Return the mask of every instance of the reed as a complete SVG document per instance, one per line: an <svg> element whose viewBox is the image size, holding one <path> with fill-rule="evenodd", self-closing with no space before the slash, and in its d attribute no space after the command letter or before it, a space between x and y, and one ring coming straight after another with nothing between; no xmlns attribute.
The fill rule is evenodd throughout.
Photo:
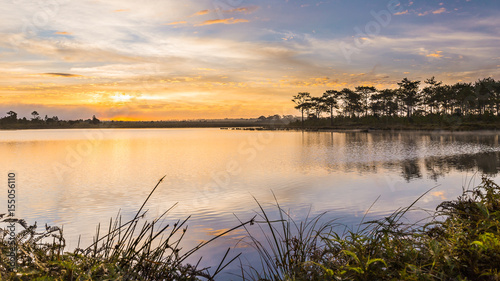
<svg viewBox="0 0 500 281"><path fill-rule="evenodd" d="M163 177L153 189L132 220L123 222L119 214L107 224L104 236L100 223L97 227L93 243L87 247L83 248L77 247L73 252L64 252L65 242L62 228L46 226L43 231L39 231L37 225L28 226L24 220L9 218L3 218L0 222L7 223L16 223L24 229L16 235L16 242L18 251L16 271L11 272L7 252L9 248L6 229L0 232L0 244L1 248L0 265L1 280L214 280L219 273L239 256L229 258L229 249L213 271L209 272L209 268L199 268L201 256L196 264L190 264L185 261L191 257L201 248L232 231L252 222L244 222L186 251L181 248L181 242L187 232L187 224L189 217L164 226L161 223L173 207L151 221L145 220L144 206L162 181Z"/></svg>
<svg viewBox="0 0 500 281"><path fill-rule="evenodd" d="M243 266L241 277L245 280L500 280L500 187L491 180L483 176L481 185L464 191L456 200L442 202L429 217L417 222L409 223L404 219L406 214L414 209L414 205L423 195L408 207L399 209L390 215L381 219L362 223L356 230L345 227L343 232L333 231L340 226L332 221L322 224L318 223L323 214L299 223L294 221L284 209L276 202L277 218L273 217L257 202L260 209L259 218L256 222L260 225L264 239L260 239L246 227L250 243L260 255L262 269L258 269L254 266Z"/></svg>
<svg viewBox="0 0 500 281"><path fill-rule="evenodd" d="M260 234L265 238L259 240L255 234L245 225L244 227L248 234L249 241L244 242L252 246L258 253L261 257L260 268L250 265L242 265L242 279L259 280L301 280L309 278L316 278L322 276L316 271L311 269L321 252L323 246L320 235L332 227L333 221L322 223L321 220L326 213L311 217L309 212L303 222L295 221L286 210L281 207L276 197L275 198L278 217L272 218L260 203L254 198L260 210L254 222L259 226Z"/></svg>
<svg viewBox="0 0 500 281"><path fill-rule="evenodd" d="M420 221L408 222L405 216L415 208L415 204L423 195L408 207L399 209L387 217L362 223L355 229L340 225L334 220L327 221L323 213L312 217L309 213L303 221L295 221L288 211L283 208L275 196L275 211L270 211L255 199L258 209L257 215L249 221L241 222L233 228L185 252L181 247L181 240L186 236L189 217L166 225L162 224L170 210L151 221L146 221L144 207L162 180L153 189L133 219L123 222L119 214L104 226L98 225L93 243L84 248L79 247L71 252L64 252L65 242L62 228L46 226L40 229L36 225L29 226L24 220L0 216L0 223L18 225L24 229L15 236L18 254L16 272L9 272L8 250L10 246L6 229L0 230L0 280L216 280L227 265L239 258L241 268L240 279L247 280L500 280L500 187L489 178L483 177L480 185L466 190L455 200L442 202L428 217ZM244 228L248 234L244 243L251 245L260 256L260 264L251 264L239 255L229 258L229 248L222 259L212 269L199 267L201 256L196 264L189 264L199 249L239 227Z"/></svg>

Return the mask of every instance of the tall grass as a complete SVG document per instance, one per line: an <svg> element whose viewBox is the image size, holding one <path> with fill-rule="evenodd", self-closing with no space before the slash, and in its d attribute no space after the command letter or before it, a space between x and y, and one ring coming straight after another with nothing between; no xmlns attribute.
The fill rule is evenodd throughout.
<svg viewBox="0 0 500 281"><path fill-rule="evenodd" d="M299 223L294 221L289 214L276 203L278 215L275 219L257 202L260 210L258 222L263 230L264 239L260 239L246 227L252 245L260 255L262 270L257 270L255 266L247 266L242 272L243 279L250 280L500 280L500 187L488 178L483 177L481 185L465 191L455 200L442 202L430 217L410 224L403 219L421 197L408 207L400 209L382 219L366 222L359 229L334 232L338 225L331 222L319 224L322 214Z"/></svg>
<svg viewBox="0 0 500 281"><path fill-rule="evenodd" d="M260 210L255 221L259 228L264 240L259 240L248 227L244 226L250 240L248 243L255 248L261 258L259 266L249 265L242 265L242 278L256 280L302 280L307 277L316 278L321 276L317 270L310 270L318 256L322 255L321 251L323 246L320 234L331 227L334 223L330 221L322 224L321 220L325 213L316 216L311 218L309 212L304 221L298 222L294 220L290 214L279 205L278 201L275 196L276 207L278 212L278 217L273 220L261 204L254 198Z"/></svg>
<svg viewBox="0 0 500 281"><path fill-rule="evenodd" d="M239 256L228 259L229 249L213 271L199 267L200 257L197 264L190 264L185 261L191 257L201 248L232 231L252 222L245 222L212 238L186 251L181 248L181 242L187 231L187 224L189 217L164 226L161 223L171 208L151 221L146 221L144 207L149 199L163 179L163 177L151 192L132 220L123 222L119 214L107 224L104 236L99 224L92 244L85 248L78 247L72 252L64 252L65 242L62 228L46 226L43 231L37 231L36 223L32 226L28 226L25 221L11 218L4 218L0 222L14 222L24 229L16 235L16 242L18 250L16 271L9 272L10 267L7 255L9 248L6 230L1 230L0 237L1 254L0 259L0 274L1 280L214 280L222 270Z"/></svg>
<svg viewBox="0 0 500 281"><path fill-rule="evenodd" d="M215 280L228 264L240 256L229 258L229 248L221 260L212 269L199 267L200 262L189 264L199 249L239 227L245 228L248 234L247 242L255 248L260 257L260 264L244 263L241 257L241 279L248 280L500 280L500 187L484 176L480 185L464 191L456 200L442 202L429 217L421 221L409 222L404 218L414 207L419 198L412 204L378 220L365 222L356 229L345 228L339 233L339 224L334 221L327 221L323 214L311 217L309 213L303 221L295 221L292 215L279 204L277 198L275 212L268 211L255 199L259 209L256 217L220 234L212 239L186 251L181 248L181 241L186 235L188 218L165 225L161 224L170 210L149 222L145 220L144 206L161 181L155 187L132 219L123 223L119 214L104 227L98 226L93 243L85 248L79 247L72 252L64 252L65 242L62 228L45 226L41 231L36 225L29 226L21 219L0 217L0 222L17 224L23 228L16 236L18 251L16 272L8 272L9 266L7 254L9 247L6 230L0 230L0 280Z"/></svg>

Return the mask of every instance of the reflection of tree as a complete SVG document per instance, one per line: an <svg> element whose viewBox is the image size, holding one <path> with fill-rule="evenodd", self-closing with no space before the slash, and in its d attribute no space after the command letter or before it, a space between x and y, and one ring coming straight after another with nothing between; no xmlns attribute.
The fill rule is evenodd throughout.
<svg viewBox="0 0 500 281"><path fill-rule="evenodd" d="M420 178L422 177L420 166L417 159L412 159L408 160L402 161L401 165L402 169L402 175L404 179L408 182L413 179Z"/></svg>
<svg viewBox="0 0 500 281"><path fill-rule="evenodd" d="M424 158L424 163L426 171L429 173L429 177L435 181L440 177L443 177L451 171L451 166L441 159L437 157L429 157L425 159Z"/></svg>
<svg viewBox="0 0 500 281"><path fill-rule="evenodd" d="M429 157L424 160L426 171L430 174L429 177L434 180L436 180L455 170L461 172L471 172L476 170L480 173L494 176L498 174L498 168L500 165L500 152L491 152L487 153L470 154L462 155L457 155L446 157Z"/></svg>
<svg viewBox="0 0 500 281"><path fill-rule="evenodd" d="M356 166L358 171L365 173L377 173L377 163L370 162L368 163L358 163Z"/></svg>
<svg viewBox="0 0 500 281"><path fill-rule="evenodd" d="M357 143L369 144L370 143L369 139L369 135L368 133L352 132L348 132L344 133L345 137L345 143L349 145Z"/></svg>
<svg viewBox="0 0 500 281"><path fill-rule="evenodd" d="M478 160L476 161L478 168L482 173L492 175L496 175L497 173L497 168L499 165L498 157L498 153L485 153L476 159Z"/></svg>
<svg viewBox="0 0 500 281"><path fill-rule="evenodd" d="M303 150L303 163L307 166L313 163L329 171L356 172L360 174L393 173L399 173L404 180L409 181L426 177L436 181L450 173L465 172L476 172L496 176L500 170L500 152L488 150L499 146L498 134L485 133L432 133L398 132L394 133L380 132L327 132L309 132L302 134L302 147L307 149ZM432 156L423 156L430 152ZM476 151L486 151L479 153L473 153Z"/></svg>
<svg viewBox="0 0 500 281"><path fill-rule="evenodd" d="M405 134L397 133L391 133L389 134L385 132L376 133L378 132L372 132L374 133L370 133L374 143L387 142L399 142L400 139L405 136Z"/></svg>

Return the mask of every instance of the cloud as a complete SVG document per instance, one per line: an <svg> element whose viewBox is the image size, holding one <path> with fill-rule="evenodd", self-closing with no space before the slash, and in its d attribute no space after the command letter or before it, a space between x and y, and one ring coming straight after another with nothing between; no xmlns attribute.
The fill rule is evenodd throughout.
<svg viewBox="0 0 500 281"><path fill-rule="evenodd" d="M227 13L232 13L239 12L243 13L248 14L252 13L259 9L259 6L249 6L247 7L241 7L228 10L225 10L222 12Z"/></svg>
<svg viewBox="0 0 500 281"><path fill-rule="evenodd" d="M442 51L436 51L435 53L427 54L426 57L439 58L443 57L442 53L441 55Z"/></svg>
<svg viewBox="0 0 500 281"><path fill-rule="evenodd" d="M420 13L418 13L418 16L425 16L431 14L438 14L445 13L447 11L446 8L442 7L441 8L433 11L427 11Z"/></svg>
<svg viewBox="0 0 500 281"><path fill-rule="evenodd" d="M66 40L52 40L49 38L30 37L25 34L9 34L5 36L4 40L0 40L0 46L10 48L14 46L19 49L29 53L58 59L62 61L71 62L82 61L80 62L103 61L118 61L137 62L137 54L123 52L118 49L118 45L111 48L102 43L98 44L94 42L86 42L86 43L75 41L69 38Z"/></svg>
<svg viewBox="0 0 500 281"><path fill-rule="evenodd" d="M114 12L127 12L131 10L129 9L118 9L116 10L112 11Z"/></svg>
<svg viewBox="0 0 500 281"><path fill-rule="evenodd" d="M168 23L165 25L176 25L185 24L188 22L186 21L176 21L174 22Z"/></svg>
<svg viewBox="0 0 500 281"><path fill-rule="evenodd" d="M66 73L42 73L42 75L50 76L55 77L82 77L81 75Z"/></svg>
<svg viewBox="0 0 500 281"><path fill-rule="evenodd" d="M202 10L192 15L192 16L196 16L205 15L211 12L209 11L211 10L205 9L207 10Z"/></svg>
<svg viewBox="0 0 500 281"><path fill-rule="evenodd" d="M432 12L434 14L440 14L446 12L446 9L443 7L439 9Z"/></svg>
<svg viewBox="0 0 500 281"><path fill-rule="evenodd" d="M407 10L404 11L395 13L394 15L402 15L407 14L410 12Z"/></svg>
<svg viewBox="0 0 500 281"><path fill-rule="evenodd" d="M127 79L144 77L143 81L152 78L150 77L157 76L161 70L158 65L151 63L128 63L126 64L109 64L97 66L87 67L74 67L69 70L72 71L84 74L87 76L99 77L104 78L115 78L120 79L127 78Z"/></svg>
<svg viewBox="0 0 500 281"><path fill-rule="evenodd" d="M203 117L231 115L264 115L283 104L289 109L289 93L310 90L314 96L329 88L337 89L370 83L382 88L395 84L403 74L410 72L413 79L423 79L432 74L445 82L472 81L477 77L500 76L499 61L490 59L498 56L500 18L487 14L483 15L471 9L471 16L445 18L437 14L452 12L452 6L415 7L416 3L399 11L398 24L390 24L377 35L360 35L353 41L352 26L366 26L366 18L347 22L342 17L350 17L340 9L340 20L346 24L338 26L339 30L348 28L347 32L328 32L333 20L327 9L304 10L297 12L297 3L267 6L214 7L213 5L199 6L200 1L149 1L115 0L103 1L83 0L61 4L44 26L23 31L23 19L31 20L40 7L37 3L21 8L8 2L5 17L0 18L0 46L4 51L0 56L0 94L5 99L0 105L25 100L42 104L102 106L102 113L107 111L100 102L109 100L107 95L98 93L122 93L126 97L141 93L146 95L136 98L139 108L167 106L177 112L167 116L164 109L147 111L154 118L175 118L189 115ZM345 41L355 48L358 41L363 47L352 55L352 64L348 64L344 55L337 47ZM194 93L210 93L195 105L192 97L185 94L187 90ZM245 104L247 109L234 113L231 108L217 107L226 104ZM415 19L420 11L429 16L436 15L432 22ZM317 17L317 25L306 26L302 19ZM234 29L218 24L232 24L251 21ZM259 102L272 96L274 102L262 107ZM174 100L184 107L181 111L168 104ZM207 28L184 29L175 27L196 26L213 25ZM146 111L138 109L134 114L140 118ZM369 70L378 63L379 67L371 75ZM134 12L122 13L127 10L116 10L124 7ZM267 22L265 27L254 19ZM27 115L34 109L28 107ZM192 14L202 16L190 18ZM79 74L83 78L72 78Z"/></svg>
<svg viewBox="0 0 500 281"><path fill-rule="evenodd" d="M231 18L221 19L207 20L202 23L195 25L197 26L201 26L217 24L231 24L244 23L249 22L248 20L244 19L234 19L233 17Z"/></svg>

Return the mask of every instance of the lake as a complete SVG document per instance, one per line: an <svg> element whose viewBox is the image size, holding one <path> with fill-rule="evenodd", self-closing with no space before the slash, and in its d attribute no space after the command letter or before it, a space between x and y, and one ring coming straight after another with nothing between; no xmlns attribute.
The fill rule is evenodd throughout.
<svg viewBox="0 0 500 281"><path fill-rule="evenodd" d="M90 244L98 223L106 224L120 211L124 219L133 217L149 193L161 177L166 176L146 206L150 218L159 215L176 203L178 204L168 215L165 224L190 216L188 232L184 241L186 249L238 224L238 218L243 221L252 218L258 209L257 200L273 214L274 196L296 221L327 211L325 219L334 219L349 227L357 227L367 210L373 204L365 219L379 218L411 203L426 191L434 188L417 203L418 208L433 210L442 200L451 200L461 193L463 186L478 185L483 173L497 179L500 163L499 132L315 132L227 130L209 129L93 129L0 131L0 170L6 182L9 171L16 172L18 195L17 215L31 223L63 226L69 250L75 248L81 234L81 246ZM249 263L256 263L256 258L252 248L240 240L245 236L245 231L234 232L201 251L207 265L216 265L213 260L221 259L227 247L235 247L233 254L243 252ZM408 214L409 220L421 217L422 211ZM7 192L1 203L2 213L6 212ZM237 263L230 266L229 271L237 272ZM220 279L238 279L227 274ZM249 227L258 232L258 225Z"/></svg>

